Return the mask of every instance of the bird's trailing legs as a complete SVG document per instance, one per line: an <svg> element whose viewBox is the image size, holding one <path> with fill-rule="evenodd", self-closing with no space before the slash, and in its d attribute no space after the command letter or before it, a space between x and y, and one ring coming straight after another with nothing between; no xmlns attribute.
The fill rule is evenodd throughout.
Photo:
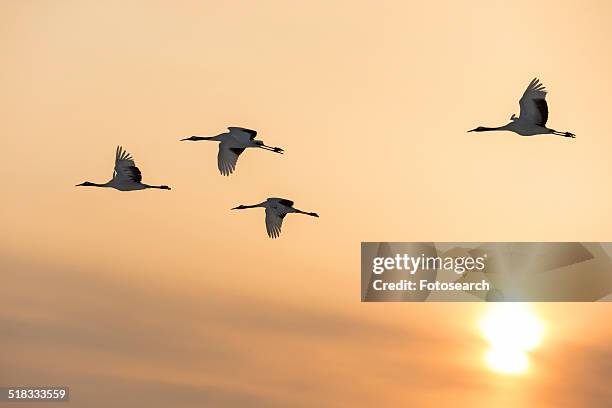
<svg viewBox="0 0 612 408"><path fill-rule="evenodd" d="M267 150L281 154L285 153L283 152L285 151L281 148L277 147L271 147L263 144L259 146L259 147L265 150Z"/></svg>
<svg viewBox="0 0 612 408"><path fill-rule="evenodd" d="M265 145L263 141L257 140L253 141L255 142L256 146L265 150L267 150L275 152L281 154L283 154L284 150L281 148L277 147L273 147Z"/></svg>
<svg viewBox="0 0 612 408"><path fill-rule="evenodd" d="M312 212L307 212L296 209L294 209L296 213L304 214L307 215L315 217L319 218L318 217L320 216L316 213Z"/></svg>
<svg viewBox="0 0 612 408"><path fill-rule="evenodd" d="M169 186L165 185L156 186L150 185L144 185L148 188L151 188L167 190L171 190L171 188Z"/></svg>
<svg viewBox="0 0 612 408"><path fill-rule="evenodd" d="M576 136L576 135L570 132L561 132L554 130L552 130L552 134L566 137L571 138L575 138Z"/></svg>

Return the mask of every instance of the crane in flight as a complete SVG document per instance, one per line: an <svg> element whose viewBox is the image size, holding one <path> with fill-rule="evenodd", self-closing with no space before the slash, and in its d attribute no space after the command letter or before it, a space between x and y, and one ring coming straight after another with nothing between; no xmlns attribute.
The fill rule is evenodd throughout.
<svg viewBox="0 0 612 408"><path fill-rule="evenodd" d="M546 127L549 112L547 103L545 99L547 92L544 86L540 83L539 79L535 78L530 82L519 102L520 108L520 114L517 118L514 114L511 117L511 122L503 126L493 128L480 126L467 132L499 131L504 130L514 132L522 136L531 136L543 134L551 134L571 138L575 138L575 134L568 132L560 132Z"/></svg>
<svg viewBox="0 0 612 408"><path fill-rule="evenodd" d="M103 184L94 183L87 181L77 185L78 186L110 187L122 191L130 191L141 190L151 188L170 190L170 187L165 185L157 186L149 185L142 183L142 175L140 170L136 166L134 161L130 154L118 146L116 150L115 165L113 175L111 180Z"/></svg>
<svg viewBox="0 0 612 408"><path fill-rule="evenodd" d="M284 217L289 213L296 213L303 214L315 217L319 217L318 213L302 211L293 207L294 202L290 200L281 198L267 198L266 201L253 205L242 205L232 208L232 210L261 207L265 208L265 221L267 233L270 238L275 238L279 237Z"/></svg>
<svg viewBox="0 0 612 408"><path fill-rule="evenodd" d="M259 148L281 154L285 151L278 147L272 147L265 145L263 141L254 139L258 133L254 130L240 127L228 127L228 132L223 133L215 136L207 137L191 136L180 141L197 141L204 140L220 142L218 156L218 167L221 174L228 177L235 169L238 158L246 148Z"/></svg>

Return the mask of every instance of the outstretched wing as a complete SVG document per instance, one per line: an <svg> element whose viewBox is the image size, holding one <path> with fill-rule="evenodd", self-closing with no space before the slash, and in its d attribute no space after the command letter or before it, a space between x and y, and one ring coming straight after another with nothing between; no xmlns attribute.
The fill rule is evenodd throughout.
<svg viewBox="0 0 612 408"><path fill-rule="evenodd" d="M229 147L228 143L222 142L219 144L218 161L218 167L221 174L225 176L229 176L235 169L239 155L246 149L243 148Z"/></svg>
<svg viewBox="0 0 612 408"><path fill-rule="evenodd" d="M270 238L278 238L281 232L282 223L286 213L280 213L276 210L268 207L265 211L266 215L265 221L267 233Z"/></svg>
<svg viewBox="0 0 612 408"><path fill-rule="evenodd" d="M294 202L290 200L286 199L280 199L279 202L281 204L288 207L292 207L294 204Z"/></svg>
<svg viewBox="0 0 612 408"><path fill-rule="evenodd" d="M266 200L273 203L277 203L287 207L292 207L294 204L294 202L290 200L282 198L274 197L270 197Z"/></svg>
<svg viewBox="0 0 612 408"><path fill-rule="evenodd" d="M114 172L113 179L120 181L132 181L138 183L142 181L142 175L140 171L136 166L134 161L130 154L126 151L120 146L118 146L116 151L116 155Z"/></svg>
<svg viewBox="0 0 612 408"><path fill-rule="evenodd" d="M256 137L257 133L257 131L245 128L239 127L228 127L228 129L233 137L240 141L245 141L252 140Z"/></svg>
<svg viewBox="0 0 612 408"><path fill-rule="evenodd" d="M538 79L534 78L530 83L519 102L520 106L520 113L519 120L534 124L541 126L545 126L548 118L548 107L545 99L547 92L544 86L540 83Z"/></svg>

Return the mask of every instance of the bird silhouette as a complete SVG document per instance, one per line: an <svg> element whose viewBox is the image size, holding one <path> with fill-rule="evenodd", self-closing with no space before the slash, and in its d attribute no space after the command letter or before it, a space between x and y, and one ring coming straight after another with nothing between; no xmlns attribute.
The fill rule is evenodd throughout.
<svg viewBox="0 0 612 408"><path fill-rule="evenodd" d="M262 140L255 140L257 133L255 130L239 127L228 127L229 132L224 133L214 136L209 137L191 136L180 141L197 141L204 140L220 142L218 156L218 166L219 170L222 175L229 176L235 169L238 158L246 148L259 148L281 154L285 151L278 147L274 147L266 146Z"/></svg>
<svg viewBox="0 0 612 408"><path fill-rule="evenodd" d="M142 175L140 170L136 166L134 161L130 154L123 150L121 146L118 146L116 151L114 172L111 180L103 184L94 183L86 181L76 186L110 187L122 191L130 191L141 190L151 188L170 190L170 187L165 185L157 186L149 185L142 183Z"/></svg>
<svg viewBox="0 0 612 408"><path fill-rule="evenodd" d="M519 102L520 106L520 114L518 118L513 114L511 117L511 122L503 126L493 128L480 126L467 132L478 132L507 130L518 134L522 136L531 136L543 134L550 134L562 136L570 138L575 138L575 134L568 132L560 132L546 127L546 123L548 119L548 106L545 99L547 92L545 88L536 77L534 78L528 86Z"/></svg>
<svg viewBox="0 0 612 408"><path fill-rule="evenodd" d="M265 221L267 233L270 238L275 238L279 237L284 217L289 213L295 213L304 214L315 217L319 217L318 213L302 211L293 207L294 202L290 200L281 198L267 198L266 201L253 205L240 205L231 209L233 210L261 207L265 208L265 215L266 213Z"/></svg>

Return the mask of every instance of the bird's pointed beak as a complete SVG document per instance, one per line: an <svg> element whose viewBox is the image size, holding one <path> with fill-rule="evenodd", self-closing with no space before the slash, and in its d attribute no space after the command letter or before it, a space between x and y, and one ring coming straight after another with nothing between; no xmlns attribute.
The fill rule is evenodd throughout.
<svg viewBox="0 0 612 408"><path fill-rule="evenodd" d="M239 205L238 207L231 208L230 210L232 210L239 209Z"/></svg>
<svg viewBox="0 0 612 408"><path fill-rule="evenodd" d="M180 139L180 141L187 141L192 139L190 138L183 138L185 139Z"/></svg>
<svg viewBox="0 0 612 408"><path fill-rule="evenodd" d="M466 131L469 133L469 132L473 132L477 130L475 129L470 130Z"/></svg>
<svg viewBox="0 0 612 408"><path fill-rule="evenodd" d="M76 186L84 186L84 183L79 184L75 185Z"/></svg>

